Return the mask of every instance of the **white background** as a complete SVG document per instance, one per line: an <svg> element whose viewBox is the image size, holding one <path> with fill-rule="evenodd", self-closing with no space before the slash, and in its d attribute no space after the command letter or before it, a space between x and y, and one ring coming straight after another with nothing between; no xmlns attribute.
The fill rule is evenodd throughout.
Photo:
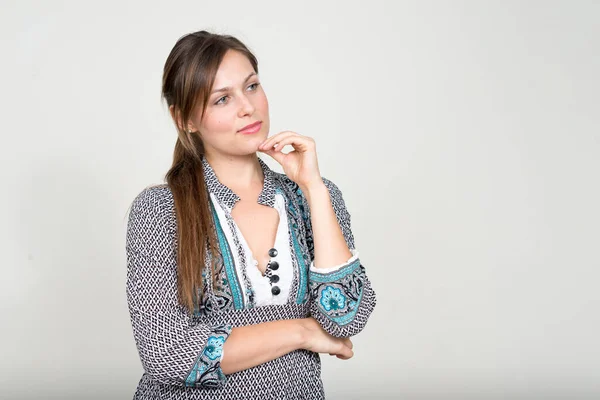
<svg viewBox="0 0 600 400"><path fill-rule="evenodd" d="M126 262L124 244L127 211L133 198L147 185L161 183L170 165L176 134L160 95L162 66L179 36L202 29L235 35L247 44L259 59L259 73L270 104L271 134L288 129L316 138L321 174L339 184L351 214L356 243L379 300L365 331L355 338L355 357L347 362L323 356L323 378L328 399L390 398L407 399L588 399L600 397L600 272L600 95L600 2L591 1L377 1L303 2L227 1L3 1L0 19L1 67L0 167L2 183L0 202L0 397L8 399L131 399L142 371L132 334L125 298ZM267 164L281 171L274 159Z"/></svg>

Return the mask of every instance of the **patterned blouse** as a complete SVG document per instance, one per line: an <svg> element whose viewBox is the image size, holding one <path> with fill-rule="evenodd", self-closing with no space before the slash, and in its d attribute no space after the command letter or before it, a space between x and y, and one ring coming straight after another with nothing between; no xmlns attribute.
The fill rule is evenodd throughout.
<svg viewBox="0 0 600 400"><path fill-rule="evenodd" d="M240 229L231 216L231 202L227 201L229 194L233 192L218 181L213 169L205 158L203 161L206 180L210 183L208 188L213 206L217 214L221 229L230 248L236 249L232 254L237 276L243 277L243 264L247 267L246 272L250 281L250 286L255 296L255 304L259 306L271 304L283 304L287 303L293 276L293 268L292 257L290 249L285 197L279 191L275 195L275 200L272 207L278 211L279 218L273 254L263 276L258 267L258 263ZM309 270L317 272L332 272L350 264L358 258L358 250L350 249L353 255L346 263L325 269L318 270L312 262ZM262 168L265 175L269 174L267 165L259 159ZM249 297L245 296L244 301L248 303Z"/></svg>
<svg viewBox="0 0 600 400"><path fill-rule="evenodd" d="M167 185L148 187L134 198L128 222L126 243L127 261L127 278L126 291L134 337L144 370L133 399L324 399L319 354L300 349L252 368L227 375L220 368L224 344L234 327L284 319L314 317L327 332L337 337L351 337L363 329L376 304L376 297L354 245L348 212L339 189L334 183L324 178L339 223L352 256L346 263L325 269L317 269L313 264L314 254L309 206L300 188L284 174L273 171L259 158L265 179L257 203L278 209L280 218L274 248L270 250L270 261L263 277L257 267L255 259L230 213L239 198L233 191L219 181L207 160L203 159L204 175L211 201L210 205L220 249L217 267L217 285L212 284L212 272L208 268L203 271L204 288L199 294L195 313L191 317L177 300L176 221L172 194ZM206 265L211 262L207 251Z"/></svg>

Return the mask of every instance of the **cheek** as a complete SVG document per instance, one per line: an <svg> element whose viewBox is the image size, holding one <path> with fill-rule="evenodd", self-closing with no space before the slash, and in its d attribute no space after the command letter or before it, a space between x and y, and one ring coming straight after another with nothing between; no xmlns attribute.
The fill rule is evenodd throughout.
<svg viewBox="0 0 600 400"><path fill-rule="evenodd" d="M257 107L261 109L263 111L268 111L268 101L266 95L263 94L263 96L260 96L258 100Z"/></svg>
<svg viewBox="0 0 600 400"><path fill-rule="evenodd" d="M220 113L216 112L206 116L203 126L203 131L206 136L214 136L221 135L225 132L230 132L235 129L235 119L225 113Z"/></svg>

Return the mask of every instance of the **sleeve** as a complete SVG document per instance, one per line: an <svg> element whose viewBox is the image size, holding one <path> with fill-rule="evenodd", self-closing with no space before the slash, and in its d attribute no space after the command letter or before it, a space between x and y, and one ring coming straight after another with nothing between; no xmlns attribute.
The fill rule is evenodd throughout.
<svg viewBox="0 0 600 400"><path fill-rule="evenodd" d="M345 262L341 264L334 266L326 268L318 268L314 265L314 261L315 260L311 261L310 268L311 271L323 273L327 273L336 271L351 263L356 260L359 256L359 254L358 250L354 249L350 249L352 256Z"/></svg>
<svg viewBox="0 0 600 400"><path fill-rule="evenodd" d="M161 383L180 386L214 389L222 387L228 381L220 366L223 345L233 329L230 325L210 326L196 322L197 318L191 318L185 307L178 303L176 270L175 221L170 225L165 223L165 201L161 201L161 194L147 188L134 199L128 220L126 238L127 270L126 293L134 337L143 368L148 374Z"/></svg>
<svg viewBox="0 0 600 400"><path fill-rule="evenodd" d="M350 215L346 207L340 190L332 181L322 178L328 190L337 219L352 256L347 262L341 265L321 270L315 268L312 261L309 271L309 289L311 301L311 314L327 332L336 337L349 337L358 334L365 326L376 304L376 295L366 274L365 268L362 264L355 246L350 220ZM314 260L314 247L311 246L311 260Z"/></svg>

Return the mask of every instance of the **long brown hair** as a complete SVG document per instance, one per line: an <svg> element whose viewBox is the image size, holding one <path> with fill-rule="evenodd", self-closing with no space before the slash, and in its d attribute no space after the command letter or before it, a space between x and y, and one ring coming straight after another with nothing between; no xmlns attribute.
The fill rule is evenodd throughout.
<svg viewBox="0 0 600 400"><path fill-rule="evenodd" d="M177 269L178 281L177 285L179 302L192 313L195 307L194 301L202 301L197 297L203 286L202 273L205 266L212 269L211 275L216 279L216 264L218 248L208 193L204 178L202 160L204 148L199 132L189 132L187 128L190 117L200 111L203 119L218 68L227 50L238 51L247 57L256 73L258 73L258 63L256 58L242 42L233 36L211 33L204 30L181 36L171 51L164 65L161 98L165 100L169 108L173 106L172 116L176 126L178 138L175 146L172 166L164 177L172 192L175 205L177 225ZM205 265L207 245L212 257L212 266Z"/></svg>

